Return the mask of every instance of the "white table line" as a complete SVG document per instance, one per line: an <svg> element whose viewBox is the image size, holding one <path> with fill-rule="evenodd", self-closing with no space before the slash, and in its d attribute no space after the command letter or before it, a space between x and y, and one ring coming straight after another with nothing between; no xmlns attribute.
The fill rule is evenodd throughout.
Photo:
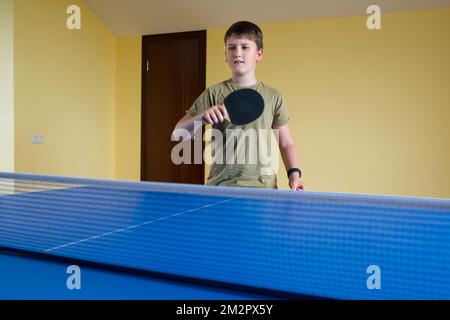
<svg viewBox="0 0 450 320"><path fill-rule="evenodd" d="M61 245L50 248L44 251L47 252L53 251L74 245L92 240L125 231L140 227L141 226L149 224L156 221L160 221L177 216L188 213L201 210L210 207L225 203L234 200L241 198L239 197L235 197L233 198L224 200L216 203L210 204L200 207L191 209L173 214L155 219L143 222L143 223L133 225L97 235L86 238Z"/></svg>

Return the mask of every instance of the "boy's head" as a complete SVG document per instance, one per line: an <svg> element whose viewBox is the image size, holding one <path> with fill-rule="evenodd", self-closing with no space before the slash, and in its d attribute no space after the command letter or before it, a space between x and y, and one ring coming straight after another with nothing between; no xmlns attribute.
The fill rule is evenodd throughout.
<svg viewBox="0 0 450 320"><path fill-rule="evenodd" d="M262 60L263 56L263 38L261 29L253 23L245 21L240 21L233 24L227 31L224 38L225 44L226 45L225 58L226 62L230 68L234 76L244 76L254 74L256 67L256 63Z"/></svg>

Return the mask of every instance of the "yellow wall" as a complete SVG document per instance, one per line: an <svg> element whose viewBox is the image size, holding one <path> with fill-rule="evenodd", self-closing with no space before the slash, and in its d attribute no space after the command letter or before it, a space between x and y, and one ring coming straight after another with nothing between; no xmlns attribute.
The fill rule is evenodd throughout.
<svg viewBox="0 0 450 320"><path fill-rule="evenodd" d="M276 24L261 25L265 38L265 59L258 67L258 78L279 89L287 99L291 118L290 124L301 155L301 164L307 189L322 191L441 197L450 198L450 9L440 9L382 15L382 30L370 31L366 28L366 16L351 17ZM226 29L208 30L207 86L213 84L231 76L223 58L224 51L223 36ZM278 175L281 188L286 188L287 182L282 165Z"/></svg>
<svg viewBox="0 0 450 320"><path fill-rule="evenodd" d="M14 172L14 167L14 101L13 78L13 29L13 0L0 0L0 171Z"/></svg>
<svg viewBox="0 0 450 320"><path fill-rule="evenodd" d="M258 67L258 78L281 90L290 106L291 124L300 153L306 186L309 190L343 192L450 197L450 89L450 8L383 15L383 31L368 31L365 26L365 16L262 25L265 36L266 59ZM115 38L92 12L81 1L49 0L32 1L16 0L14 11L15 169L19 172L32 172L140 180L140 67L141 37ZM230 76L223 57L223 36L225 29L208 30L207 49L207 85L212 85ZM70 4L79 4L82 9L82 31L70 31L65 28L66 8ZM32 134L43 134L46 142L42 145L30 145L29 140ZM279 175L280 187L286 188L285 170L281 168Z"/></svg>
<svg viewBox="0 0 450 320"><path fill-rule="evenodd" d="M82 1L74 0L15 0L14 4L15 114L15 168L17 172L43 173L61 175L114 178L115 174L115 37L85 5ZM66 25L66 8L73 4L79 5L81 9L81 30L67 30ZM44 135L44 145L30 145L30 138L32 134Z"/></svg>
<svg viewBox="0 0 450 320"><path fill-rule="evenodd" d="M116 54L117 52L116 87L116 178L128 180L140 180L140 146L141 136L140 137L141 120L141 36L135 37L119 37L117 41Z"/></svg>

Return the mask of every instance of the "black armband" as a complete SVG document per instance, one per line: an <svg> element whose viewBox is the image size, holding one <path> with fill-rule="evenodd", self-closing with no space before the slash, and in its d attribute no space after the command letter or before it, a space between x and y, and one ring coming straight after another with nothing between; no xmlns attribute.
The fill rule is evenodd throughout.
<svg viewBox="0 0 450 320"><path fill-rule="evenodd" d="M298 168L292 168L288 170L287 173L288 179L290 175L294 172L298 172L301 179L302 175L302 173L300 169Z"/></svg>

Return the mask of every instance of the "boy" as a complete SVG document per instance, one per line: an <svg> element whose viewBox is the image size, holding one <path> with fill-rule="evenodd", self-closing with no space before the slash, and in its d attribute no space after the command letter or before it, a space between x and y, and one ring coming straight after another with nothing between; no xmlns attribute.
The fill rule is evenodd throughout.
<svg viewBox="0 0 450 320"><path fill-rule="evenodd" d="M264 58L262 32L258 26L250 22L240 21L232 25L225 34L225 60L232 73L232 78L208 88L200 95L182 119L177 124L173 133L178 129L187 129L193 137L197 122L212 124L214 129L219 130L222 135L214 140L215 144L222 143L224 151L219 157L216 149L207 185L277 188L277 184L275 172L263 167L267 164L264 151L244 150L244 157L248 163L229 161L215 161L223 158L223 154L227 155L232 151L240 150L249 137L257 137L255 142L247 144L254 149L257 146L270 148L270 134L264 134L275 129L279 138L278 143L281 154L289 179L289 185L292 190L303 190L304 188L297 162L297 150L288 126L288 119L287 108L279 92L255 78L256 64ZM232 92L244 88L254 89L261 94L265 102L264 112L258 119L248 125L236 126L230 123L227 111L223 104L226 96ZM255 157L255 151L258 159L255 163L246 159ZM247 133L252 130L258 134L252 135ZM239 132L241 136L234 136L233 132ZM233 140L237 137L237 148ZM227 156L227 160L232 159Z"/></svg>

